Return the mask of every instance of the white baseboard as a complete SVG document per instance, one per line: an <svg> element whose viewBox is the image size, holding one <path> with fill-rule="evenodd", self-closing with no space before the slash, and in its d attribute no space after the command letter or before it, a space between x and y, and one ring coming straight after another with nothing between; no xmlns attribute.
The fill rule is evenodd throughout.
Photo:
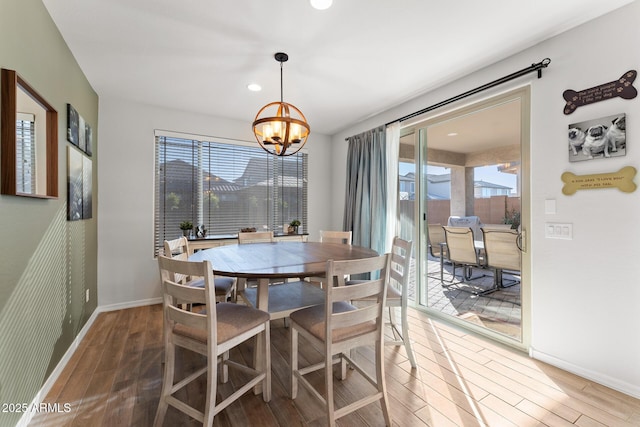
<svg viewBox="0 0 640 427"><path fill-rule="evenodd" d="M30 408L38 407L47 395L53 386L63 370L77 349L100 312L97 308L89 318L52 372L34 398L31 404ZM25 411L16 426L17 427L27 427L36 412L34 411Z"/></svg>
<svg viewBox="0 0 640 427"><path fill-rule="evenodd" d="M619 379L608 376L598 372L583 368L563 360L531 348L530 351L530 356L533 358L557 367L585 378L593 381L599 384L606 386L635 398L640 398L640 386L628 383Z"/></svg>
<svg viewBox="0 0 640 427"><path fill-rule="evenodd" d="M140 300L131 302L114 304L105 306L98 306L94 311L78 334L65 353L34 398L30 407L39 407L41 403L47 395L53 386L84 338L86 334L100 313L105 312L143 306L157 304L162 302L162 297ZM23 415L16 425L16 427L27 427L36 412L34 411L25 411Z"/></svg>
<svg viewBox="0 0 640 427"><path fill-rule="evenodd" d="M144 306L158 304L162 303L162 297L153 298L114 304L100 306L96 309L101 312L105 312L118 310L131 308Z"/></svg>

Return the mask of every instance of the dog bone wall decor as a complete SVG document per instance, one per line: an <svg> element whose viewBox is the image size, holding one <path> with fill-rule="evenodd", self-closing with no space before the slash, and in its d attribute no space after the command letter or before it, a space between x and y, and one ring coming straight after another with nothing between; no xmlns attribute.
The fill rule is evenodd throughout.
<svg viewBox="0 0 640 427"><path fill-rule="evenodd" d="M617 172L609 173L585 175L579 176L567 171L561 175L561 179L565 184L562 190L563 194L568 195L572 195L578 190L585 189L617 188L623 192L630 193L636 190L636 185L633 181L636 174L636 168L628 166L621 169Z"/></svg>
<svg viewBox="0 0 640 427"><path fill-rule="evenodd" d="M624 74L617 80L584 90L578 92L570 89L563 91L563 97L567 102L564 108L564 114L568 115L572 113L579 107L601 101L618 97L629 100L637 97L637 89L632 85L637 76L637 70L630 70Z"/></svg>

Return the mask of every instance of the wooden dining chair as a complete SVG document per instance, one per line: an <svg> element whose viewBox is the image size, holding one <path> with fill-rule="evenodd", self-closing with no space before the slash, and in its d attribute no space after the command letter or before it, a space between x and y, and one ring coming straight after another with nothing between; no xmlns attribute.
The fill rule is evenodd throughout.
<svg viewBox="0 0 640 427"><path fill-rule="evenodd" d="M283 319L285 326L288 326L288 318L290 313L298 309L322 303L324 300L324 294L319 290L308 282L293 278L291 279L269 279L270 286L268 290L269 296L269 305L268 310L271 320ZM248 280L243 278L239 278L239 283L240 295L245 304L253 307L257 307L258 291L255 280ZM272 232L241 232L239 235L239 244L262 243L274 241Z"/></svg>
<svg viewBox="0 0 640 427"><path fill-rule="evenodd" d="M396 346L403 345L412 368L417 368L417 364L409 336L408 313L408 290L413 243L396 236L394 237L391 251L390 280L387 293L386 305L389 309L389 323L394 339L392 340L385 340L385 345L389 345ZM362 280L348 280L344 283L348 286L355 284L362 283ZM400 325L397 324L396 308L400 308ZM361 301L367 301L372 298L369 298Z"/></svg>
<svg viewBox="0 0 640 427"><path fill-rule="evenodd" d="M274 238L273 236L273 232L269 231L264 232L238 232L238 244L257 243L265 243L272 242Z"/></svg>
<svg viewBox="0 0 640 427"><path fill-rule="evenodd" d="M321 230L320 233L320 242L325 243L334 243L352 245L352 231L343 231ZM324 286L325 278L318 276L309 277L304 280L313 283L321 288Z"/></svg>
<svg viewBox="0 0 640 427"><path fill-rule="evenodd" d="M165 256L180 260L187 260L189 256L194 253L189 247L188 241L186 237L181 237L173 240L165 240L163 245ZM232 277L214 277L214 281L216 300L220 302L224 302L230 299L235 302L237 300L236 291L236 286L237 280ZM204 287L204 278L200 277L188 277L177 275L173 280L179 283L194 287Z"/></svg>
<svg viewBox="0 0 640 427"><path fill-rule="evenodd" d="M298 391L298 384L302 384L309 392L323 404L329 426L335 426L336 420L369 404L380 401L384 418L387 426L391 426L391 421L385 379L384 364L383 315L390 274L391 255L387 254L377 257L345 261L328 260L325 274L331 284L325 287L326 300L324 304L296 311L291 314L291 350L290 355L291 377L291 398L296 399ZM375 393L357 400L337 409L334 402L333 375L333 365L340 362L343 367L345 361L375 387ZM370 375L348 355L351 349L366 345L375 345L375 378ZM298 355L300 336L324 356L324 360L319 363L300 368ZM324 397L305 376L310 373L324 369L325 389ZM345 275L369 273L378 278L345 287L344 279ZM351 300L365 299L373 299L373 303L359 307L351 304Z"/></svg>
<svg viewBox="0 0 640 427"><path fill-rule="evenodd" d="M486 275L472 276L473 268L485 268L484 259L480 256L480 252L476 247L472 228L468 227L454 227L444 226L447 254L448 259L451 263L453 268L451 284L455 284L456 274L456 267L462 267L462 277L461 282L466 282L486 277ZM472 292L479 295L490 292L488 291Z"/></svg>
<svg viewBox="0 0 640 427"><path fill-rule="evenodd" d="M335 243L352 244L352 231L334 231L320 230L320 242L329 243Z"/></svg>
<svg viewBox="0 0 640 427"><path fill-rule="evenodd" d="M242 232L242 231L238 233L238 244L266 243L274 242L274 236L272 231L258 232ZM256 286L255 280L248 281L244 278L239 278L238 288L241 292L246 288L248 284L252 286ZM281 283L283 280L273 280L269 283Z"/></svg>
<svg viewBox="0 0 640 427"><path fill-rule="evenodd" d="M483 234L486 266L490 268L494 269L494 284L496 288L503 288L515 285L521 282L518 280L512 280L507 285L503 279L503 271L515 272L519 274L521 270L521 251L518 242L520 235L516 230L482 228Z"/></svg>
<svg viewBox="0 0 640 427"><path fill-rule="evenodd" d="M212 426L214 417L249 390L261 384L263 400L269 403L271 394L270 338L269 317L265 312L242 305L230 303L216 303L215 298L212 268L210 261L194 262L170 258L160 255L158 259L163 294L164 328L164 346L165 360L163 381L161 395L153 426L162 426L169 405L208 426ZM259 335L262 336L263 347L253 351L265 352L260 366L254 367L243 365L229 359L229 351L238 345ZM175 379L176 365L180 359L176 359L176 346L207 356L206 366L181 379ZM234 381L235 391L229 396L217 402L218 373L218 361L222 365L220 381L225 384L228 380L228 367L235 368L251 377L239 387ZM180 391L206 373L206 382L204 411L195 408L182 398L190 395ZM178 275L204 277L204 287L197 288L178 283L172 279ZM177 301L204 305L204 310L197 312L187 311L178 306Z"/></svg>

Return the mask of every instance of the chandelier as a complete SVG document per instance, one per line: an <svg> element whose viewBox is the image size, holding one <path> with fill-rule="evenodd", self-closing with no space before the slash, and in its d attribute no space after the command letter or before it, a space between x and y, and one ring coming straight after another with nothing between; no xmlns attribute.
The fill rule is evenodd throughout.
<svg viewBox="0 0 640 427"><path fill-rule="evenodd" d="M252 125L254 134L258 142L263 149L269 153L278 156L287 156L292 155L299 151L305 144L310 132L310 127L301 111L293 105L283 101L283 86L282 82L283 68L283 63L288 60L288 54L279 52L274 55L276 61L280 62L280 102L271 102L260 109L256 116Z"/></svg>

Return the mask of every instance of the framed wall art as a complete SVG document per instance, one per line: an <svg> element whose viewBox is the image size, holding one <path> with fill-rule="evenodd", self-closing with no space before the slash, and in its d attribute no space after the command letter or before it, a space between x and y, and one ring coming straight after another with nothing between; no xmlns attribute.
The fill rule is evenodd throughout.
<svg viewBox="0 0 640 427"><path fill-rule="evenodd" d="M625 156L627 148L626 135L626 114L622 113L614 115L585 121L577 123L570 124L568 128L568 140L569 162L575 162Z"/></svg>
<svg viewBox="0 0 640 427"><path fill-rule="evenodd" d="M83 211L83 157L82 153L75 148L68 145L68 172L67 176L68 180L68 204L67 202L68 211L67 220L73 221L82 219Z"/></svg>
<svg viewBox="0 0 640 427"><path fill-rule="evenodd" d="M68 172L67 176L68 180L68 207L67 220L73 221L92 218L92 160L75 147L68 146Z"/></svg>
<svg viewBox="0 0 640 427"><path fill-rule="evenodd" d="M71 104L67 104L67 140L72 144L77 147L89 156L92 156L92 139L93 135L91 127Z"/></svg>
<svg viewBox="0 0 640 427"><path fill-rule="evenodd" d="M67 140L75 146L79 146L79 117L78 113L75 109L71 104L67 104Z"/></svg>

